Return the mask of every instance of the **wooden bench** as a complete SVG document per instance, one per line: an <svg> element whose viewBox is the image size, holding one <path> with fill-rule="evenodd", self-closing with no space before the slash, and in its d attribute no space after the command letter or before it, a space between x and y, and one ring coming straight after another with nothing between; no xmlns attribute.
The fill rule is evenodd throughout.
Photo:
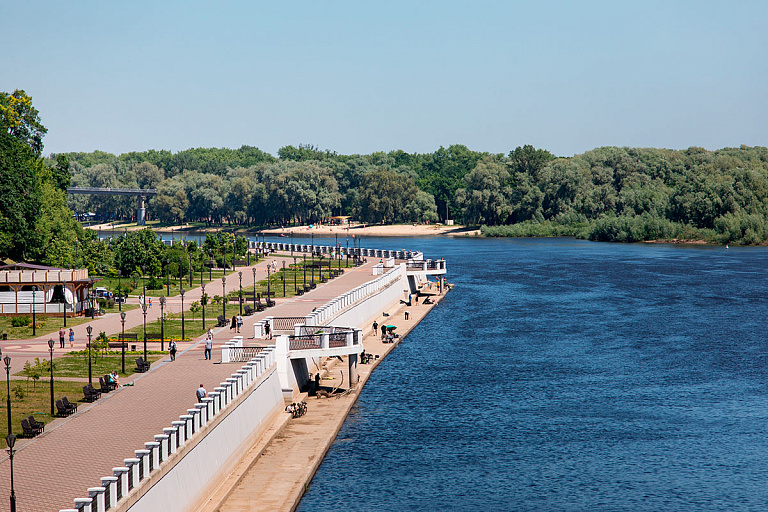
<svg viewBox="0 0 768 512"><path fill-rule="evenodd" d="M125 333L123 337L124 341L123 342L117 341L112 341L108 342L108 348L128 348L127 340L133 341L137 341L137 337L138 337L136 333ZM118 335L118 340L120 337Z"/></svg>

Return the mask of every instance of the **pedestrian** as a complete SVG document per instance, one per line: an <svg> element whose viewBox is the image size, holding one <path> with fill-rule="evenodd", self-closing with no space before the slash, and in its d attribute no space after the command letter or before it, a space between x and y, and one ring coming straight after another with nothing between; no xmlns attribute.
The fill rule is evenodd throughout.
<svg viewBox="0 0 768 512"><path fill-rule="evenodd" d="M169 348L169 352L171 361L175 361L176 358L177 346L175 341L171 339L168 346Z"/></svg>
<svg viewBox="0 0 768 512"><path fill-rule="evenodd" d="M210 335L206 335L204 355L206 360L210 360L212 357L211 358L212 346L212 338Z"/></svg>
<svg viewBox="0 0 768 512"><path fill-rule="evenodd" d="M230 330L235 329L237 326L237 319L236 315L233 315L232 320L231 318Z"/></svg>
<svg viewBox="0 0 768 512"><path fill-rule="evenodd" d="M198 403L204 398L207 396L207 392L204 387L202 383L201 383L199 388L196 391L196 396Z"/></svg>
<svg viewBox="0 0 768 512"><path fill-rule="evenodd" d="M404 319L407 320L409 319L410 311L408 310L406 310L404 314Z"/></svg>
<svg viewBox="0 0 768 512"><path fill-rule="evenodd" d="M152 298L150 297L148 299L148 303L150 309L152 306Z"/></svg>
<svg viewBox="0 0 768 512"><path fill-rule="evenodd" d="M64 348L65 346L65 340L66 332L62 326L59 331L59 334L60 348Z"/></svg>
<svg viewBox="0 0 768 512"><path fill-rule="evenodd" d="M378 332L378 325L377 321L374 321L373 324L373 330L374 334Z"/></svg>
<svg viewBox="0 0 768 512"><path fill-rule="evenodd" d="M70 348L73 348L74 346L74 332L72 328L70 328L69 332L69 336Z"/></svg>
<svg viewBox="0 0 768 512"><path fill-rule="evenodd" d="M271 339L270 326L270 325L269 321L266 321L264 327L265 334L267 338L267 339Z"/></svg>
<svg viewBox="0 0 768 512"><path fill-rule="evenodd" d="M242 316L238 314L236 318L237 324L237 333L239 333L241 332L241 328L243 324L243 320Z"/></svg>
<svg viewBox="0 0 768 512"><path fill-rule="evenodd" d="M314 380L314 387L315 395L319 389L320 385L320 374L318 373L316 373Z"/></svg>

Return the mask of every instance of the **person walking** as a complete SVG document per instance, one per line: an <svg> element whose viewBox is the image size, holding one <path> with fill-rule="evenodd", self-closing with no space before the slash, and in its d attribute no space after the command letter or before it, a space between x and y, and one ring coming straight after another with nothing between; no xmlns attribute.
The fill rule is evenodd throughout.
<svg viewBox="0 0 768 512"><path fill-rule="evenodd" d="M237 326L237 333L239 333L241 332L241 328L243 324L243 320L242 316L238 314L236 318Z"/></svg>
<svg viewBox="0 0 768 512"><path fill-rule="evenodd" d="M267 339L271 339L270 326L270 325L269 321L266 321L264 325L264 331L267 338Z"/></svg>
<svg viewBox="0 0 768 512"><path fill-rule="evenodd" d="M74 346L74 332L72 328L70 328L69 332L69 336L70 348L73 348Z"/></svg>
<svg viewBox="0 0 768 512"><path fill-rule="evenodd" d="M198 403L204 398L207 397L207 392L202 383L201 383L199 388L196 391L196 396Z"/></svg>
<svg viewBox="0 0 768 512"><path fill-rule="evenodd" d="M169 343L168 347L169 349L169 353L171 361L175 361L176 357L177 347L176 342L172 339Z"/></svg>
<svg viewBox="0 0 768 512"><path fill-rule="evenodd" d="M211 359L212 345L212 336L209 334L206 335L205 344L204 357L207 361Z"/></svg>
<svg viewBox="0 0 768 512"><path fill-rule="evenodd" d="M60 348L64 348L65 346L65 340L66 332L62 326L59 331L59 336Z"/></svg>

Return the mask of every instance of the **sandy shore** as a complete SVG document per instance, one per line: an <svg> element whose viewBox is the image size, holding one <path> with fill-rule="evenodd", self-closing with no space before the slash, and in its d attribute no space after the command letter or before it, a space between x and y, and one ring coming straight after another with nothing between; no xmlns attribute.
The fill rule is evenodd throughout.
<svg viewBox="0 0 768 512"><path fill-rule="evenodd" d="M300 226L259 230L237 229L232 226L223 226L224 230L229 231L233 229L242 234L250 233L255 234L256 232L268 235L277 236L283 235L288 236L292 233L297 236L309 236L313 234L317 236L358 236L367 237L372 236L381 237L456 236L481 236L480 230L463 226L446 226L442 224L423 225L419 224L377 225L353 224L348 227L326 225ZM223 228L217 227L205 228L186 225L160 227L153 227L154 231L164 233L177 233L182 235L186 232L216 232ZM106 224L90 226L90 229L107 231L124 229L120 225ZM135 226L127 227L128 232L144 228Z"/></svg>
<svg viewBox="0 0 768 512"><path fill-rule="evenodd" d="M349 228L340 226L325 225L303 226L271 229L262 231L263 234L278 235L284 234L288 237L292 232L296 235L307 236L311 234L318 236L364 236L388 237L419 236L480 236L480 230L461 226L446 226L441 224L431 225L414 224L382 225L353 224Z"/></svg>

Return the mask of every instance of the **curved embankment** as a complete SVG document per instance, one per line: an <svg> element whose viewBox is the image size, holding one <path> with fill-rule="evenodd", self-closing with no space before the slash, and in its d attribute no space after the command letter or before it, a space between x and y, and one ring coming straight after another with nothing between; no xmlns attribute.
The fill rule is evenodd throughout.
<svg viewBox="0 0 768 512"><path fill-rule="evenodd" d="M370 324L363 330L368 333L364 339L366 352L380 355L373 364L358 364L359 383L346 393L349 384L345 382L347 364L335 360L326 369L326 377L321 383L322 388L330 390L338 386L336 396L326 399L308 398L308 413L301 418L291 419L289 414L285 413L275 420L264 435L256 442L224 482L198 510L198 512L233 511L291 511L295 509L360 393L372 372L378 364L440 301L444 295L434 295L435 304L406 306L402 304L392 304L387 311L388 317L380 316L378 322L396 324L401 335L397 343L383 344L379 337L372 334ZM410 313L408 321L404 318L406 310Z"/></svg>

